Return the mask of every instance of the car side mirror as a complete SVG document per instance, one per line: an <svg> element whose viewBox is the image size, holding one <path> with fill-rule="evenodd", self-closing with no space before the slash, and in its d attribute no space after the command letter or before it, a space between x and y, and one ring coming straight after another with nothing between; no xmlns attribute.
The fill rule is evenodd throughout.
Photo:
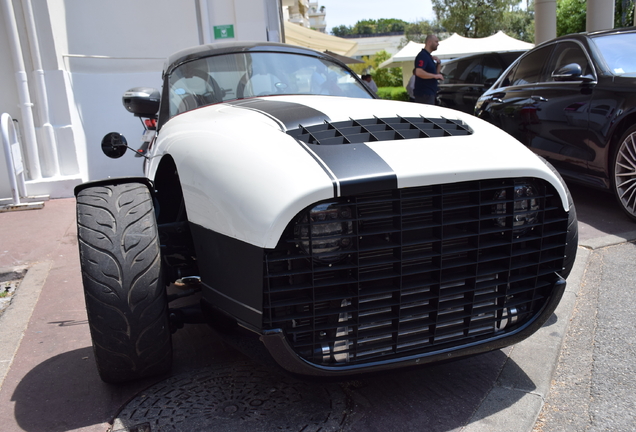
<svg viewBox="0 0 636 432"><path fill-rule="evenodd" d="M120 158L125 153L128 148L127 141L124 136L116 132L112 132L105 135L101 143L101 147L104 154L108 157L114 159Z"/></svg>
<svg viewBox="0 0 636 432"><path fill-rule="evenodd" d="M576 63L572 63L566 65L555 71L550 76L556 81L570 81L577 80L581 79L582 73L582 69L580 65Z"/></svg>

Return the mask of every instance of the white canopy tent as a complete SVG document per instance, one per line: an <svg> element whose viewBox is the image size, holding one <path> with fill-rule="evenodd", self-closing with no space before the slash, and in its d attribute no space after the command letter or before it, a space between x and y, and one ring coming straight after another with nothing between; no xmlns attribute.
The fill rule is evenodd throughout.
<svg viewBox="0 0 636 432"><path fill-rule="evenodd" d="M466 38L455 33L448 38L440 41L438 48L433 54L441 59L450 59L485 52L491 52L495 51L500 52L526 50L533 48L534 44L518 40L507 35L501 31L491 36L483 38ZM389 59L379 65L381 68L394 67L400 67L402 62L413 62L418 53L424 48L424 44L409 41L407 45Z"/></svg>
<svg viewBox="0 0 636 432"><path fill-rule="evenodd" d="M475 54L487 52L500 52L528 50L534 47L534 44L518 40L507 35L501 31L491 36L483 38L466 38L455 33L448 38L440 41L438 48L433 54L441 59L450 59ZM403 77L403 82L406 83L410 78L414 64L415 57L424 48L424 44L409 41L407 45L389 59L379 65L380 68L398 67L402 67Z"/></svg>

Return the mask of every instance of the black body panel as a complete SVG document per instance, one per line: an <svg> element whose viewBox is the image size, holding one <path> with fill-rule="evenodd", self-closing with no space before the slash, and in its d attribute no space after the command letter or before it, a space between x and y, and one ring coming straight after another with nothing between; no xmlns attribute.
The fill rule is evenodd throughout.
<svg viewBox="0 0 636 432"><path fill-rule="evenodd" d="M262 326L262 291L263 253L262 249L206 229L196 224L190 224L191 231L195 246L201 279L204 286L202 300L230 315L248 328L258 331Z"/></svg>

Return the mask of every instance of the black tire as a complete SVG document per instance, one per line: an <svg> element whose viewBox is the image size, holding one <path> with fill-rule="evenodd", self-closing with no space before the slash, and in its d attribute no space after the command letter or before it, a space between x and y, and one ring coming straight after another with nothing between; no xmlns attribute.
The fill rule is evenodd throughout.
<svg viewBox="0 0 636 432"><path fill-rule="evenodd" d="M636 126L632 126L622 135L617 145L614 149L611 162L611 178L613 191L621 208L631 219L636 221Z"/></svg>
<svg viewBox="0 0 636 432"><path fill-rule="evenodd" d="M566 242L565 255L562 271L558 272L565 280L568 277L574 264L578 247L578 221L575 206L570 192L565 182L554 166L541 156L538 156L552 171L562 183L566 191L568 204L569 208L568 213L568 221Z"/></svg>
<svg viewBox="0 0 636 432"><path fill-rule="evenodd" d="M121 383L145 377L163 374L170 370L172 362L171 334L168 319L166 291L161 276L161 262L158 232L151 195L146 185L139 183L125 183L112 185L88 187L77 194L77 217L80 260L88 319L98 371L102 380L109 383Z"/></svg>

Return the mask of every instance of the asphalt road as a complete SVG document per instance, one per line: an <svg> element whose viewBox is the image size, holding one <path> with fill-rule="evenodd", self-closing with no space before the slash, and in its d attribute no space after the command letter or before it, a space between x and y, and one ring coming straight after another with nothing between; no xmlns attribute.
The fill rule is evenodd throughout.
<svg viewBox="0 0 636 432"><path fill-rule="evenodd" d="M592 249L577 298L552 384L544 406L534 427L534 432L603 431L632 431L636 429L636 397L633 390L636 386L636 335L634 331L636 323L636 291L634 287L636 245L628 240L633 239L634 223L621 213L611 196L577 187L572 187L573 196L580 218L581 244Z"/></svg>

